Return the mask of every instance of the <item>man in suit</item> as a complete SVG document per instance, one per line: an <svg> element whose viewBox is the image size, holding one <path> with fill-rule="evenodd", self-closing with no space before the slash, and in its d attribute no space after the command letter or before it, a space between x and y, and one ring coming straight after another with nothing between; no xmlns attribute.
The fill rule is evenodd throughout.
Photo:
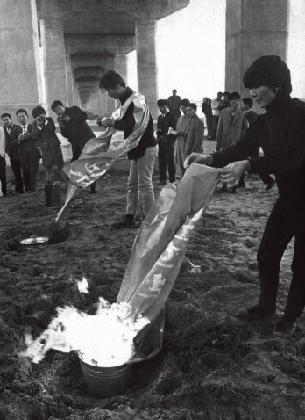
<svg viewBox="0 0 305 420"><path fill-rule="evenodd" d="M172 183L175 181L175 172L174 151L174 147L175 135L169 133L169 129L175 129L176 125L176 120L173 114L168 111L168 104L167 100L163 99L159 99L157 103L160 113L157 120L157 136L159 148L158 156L159 158L159 163L160 185L165 185L167 182L167 171L169 176L169 182Z"/></svg>
<svg viewBox="0 0 305 420"><path fill-rule="evenodd" d="M55 125L52 118L46 116L46 110L40 105L38 105L32 109L32 115L35 121L28 127L28 131L39 148L41 152L42 160L44 166L46 170L46 181L49 182L56 178L59 179L65 179L65 177L62 170L64 163L63 157L60 146L60 142L55 132Z"/></svg>
<svg viewBox="0 0 305 420"><path fill-rule="evenodd" d="M79 106L65 107L60 100L54 100L51 106L52 111L58 115L58 120L61 134L71 143L72 149L72 156L71 163L79 158L86 143L91 139L96 137L94 133L86 121L88 117L87 113L79 108ZM96 191L96 185L94 182L90 187L90 192L95 193Z"/></svg>
<svg viewBox="0 0 305 420"><path fill-rule="evenodd" d="M18 137L22 132L21 127L17 125L12 123L11 114L7 113L2 113L1 117L4 126L5 144L5 148L8 155L10 159L11 167L15 177L15 191L18 193L23 193L23 182L20 162L18 150Z"/></svg>
<svg viewBox="0 0 305 420"><path fill-rule="evenodd" d="M18 109L16 113L18 120L20 124L21 132L18 137L18 150L21 168L22 170L24 186L25 191L29 193L35 191L36 187L36 179L39 166L40 153L37 147L35 142L28 131L29 124L28 123L28 112L24 109Z"/></svg>
<svg viewBox="0 0 305 420"><path fill-rule="evenodd" d="M6 169L5 154L5 139L4 130L0 125L0 179L2 188L2 192L3 196L6 196L7 194L6 173Z"/></svg>

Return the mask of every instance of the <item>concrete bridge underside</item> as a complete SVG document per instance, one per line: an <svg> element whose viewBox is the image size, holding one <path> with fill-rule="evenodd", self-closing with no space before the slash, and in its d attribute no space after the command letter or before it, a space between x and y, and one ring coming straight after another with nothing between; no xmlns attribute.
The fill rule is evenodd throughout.
<svg viewBox="0 0 305 420"><path fill-rule="evenodd" d="M190 0L15 0L12 8L12 0L2 0L2 10L10 10L9 19L5 19L4 14L0 21L0 57L5 57L0 64L0 110L13 112L21 106L29 110L38 103L44 104L50 113L51 102L55 99L60 99L67 105L78 104L97 114L110 113L115 105L114 101L101 93L98 87L99 79L105 70L114 69L128 79L126 57L132 51L136 51L138 83L139 92L146 94L153 116L157 116L156 103L158 92L155 36L157 20L165 17L187 6ZM246 95L242 83L243 73L251 61L264 54L277 54L287 60L289 39L295 53L291 55L297 63L297 68L300 74L305 72L305 55L303 46L305 6L305 0L226 0L226 53L225 90L237 90ZM288 20L294 19L297 24L291 25Z"/></svg>

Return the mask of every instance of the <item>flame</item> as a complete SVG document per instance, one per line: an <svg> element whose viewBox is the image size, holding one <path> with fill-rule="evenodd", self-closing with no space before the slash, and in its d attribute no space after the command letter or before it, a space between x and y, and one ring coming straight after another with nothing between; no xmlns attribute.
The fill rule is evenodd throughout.
<svg viewBox="0 0 305 420"><path fill-rule="evenodd" d="M35 363L39 363L45 356L48 350L52 349L64 352L76 351L84 362L90 365L101 366L105 367L110 366L121 366L130 360L134 354L133 340L141 329L150 322L148 319L140 316L135 319L132 315L131 308L129 304L125 302L111 304L100 297L96 315L89 315L80 311L73 307L57 308L57 315L50 323L45 331L37 338L33 340L31 335L27 330L26 335L26 343L27 347L25 351L21 352L21 355L28 357Z"/></svg>
<svg viewBox="0 0 305 420"><path fill-rule="evenodd" d="M82 280L78 281L77 282L77 286L80 293L88 294L88 281L83 275Z"/></svg>

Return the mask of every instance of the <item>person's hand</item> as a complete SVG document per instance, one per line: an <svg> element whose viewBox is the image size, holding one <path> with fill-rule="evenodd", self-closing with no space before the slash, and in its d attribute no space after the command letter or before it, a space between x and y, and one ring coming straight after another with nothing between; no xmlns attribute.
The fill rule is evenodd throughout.
<svg viewBox="0 0 305 420"><path fill-rule="evenodd" d="M211 164L213 159L211 155L206 155L199 153L191 153L185 160L183 164L184 168L187 168L193 163L207 164L207 165Z"/></svg>
<svg viewBox="0 0 305 420"><path fill-rule="evenodd" d="M64 114L60 116L59 120L63 122L69 122L71 119L68 115Z"/></svg>
<svg viewBox="0 0 305 420"><path fill-rule="evenodd" d="M113 127L114 125L114 121L116 120L109 118L103 118L101 122L101 126L104 127Z"/></svg>
<svg viewBox="0 0 305 420"><path fill-rule="evenodd" d="M245 161L240 161L228 164L228 165L223 168L222 167L220 180L230 186L234 186L238 184L239 180L244 173L248 170L250 169L250 162L247 160L243 160Z"/></svg>

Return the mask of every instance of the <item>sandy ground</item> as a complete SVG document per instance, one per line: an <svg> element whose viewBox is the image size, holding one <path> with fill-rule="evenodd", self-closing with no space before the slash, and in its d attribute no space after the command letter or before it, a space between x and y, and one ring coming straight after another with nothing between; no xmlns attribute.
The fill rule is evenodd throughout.
<svg viewBox="0 0 305 420"><path fill-rule="evenodd" d="M126 175L114 174L106 180L98 182L96 196L83 191L76 197L65 215L70 225L70 235L66 241L43 248L23 248L17 244L20 238L39 233L47 233L47 226L56 214L55 209L44 208L44 193L42 189L32 194L12 195L0 199L0 385L0 419L11 420L80 419L158 419L259 420L305 419L304 381L305 377L305 352L304 323L301 319L294 333L287 337L273 335L273 323L244 323L236 317L237 310L256 303L258 292L256 253L267 215L277 195L276 190L266 193L260 180L255 177L247 180L247 187L236 194L215 194L199 228L189 245L187 255L193 263L201 265L201 273L190 273L185 263L182 268L168 302L163 350L159 357L135 367L131 384L124 395L103 399L97 399L87 395L78 359L75 355L50 351L44 361L37 366L16 355L24 348L24 332L31 329L34 336L42 332L53 316L56 307L72 304L83 310L93 311L98 296L115 301L137 229L110 231L110 224L124 212ZM289 282L292 251L291 246L284 256L278 303L278 315L283 310ZM73 280L80 280L83 274L90 280L89 295L80 295ZM155 177L155 191L160 191Z"/></svg>

